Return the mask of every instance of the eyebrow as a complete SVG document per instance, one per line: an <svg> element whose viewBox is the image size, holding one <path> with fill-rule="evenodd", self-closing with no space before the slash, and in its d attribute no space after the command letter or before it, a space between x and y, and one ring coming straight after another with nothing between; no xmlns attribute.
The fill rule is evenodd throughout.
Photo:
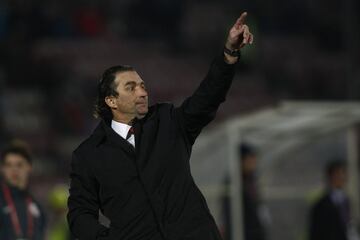
<svg viewBox="0 0 360 240"><path fill-rule="evenodd" d="M125 83L125 86L132 85L136 85L137 84L136 81L129 81ZM141 84L145 84L144 81L141 81L140 84L141 86Z"/></svg>

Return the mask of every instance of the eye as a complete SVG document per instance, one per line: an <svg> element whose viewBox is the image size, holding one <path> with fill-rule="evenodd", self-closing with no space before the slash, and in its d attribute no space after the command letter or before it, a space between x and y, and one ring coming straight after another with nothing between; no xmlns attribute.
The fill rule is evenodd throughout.
<svg viewBox="0 0 360 240"><path fill-rule="evenodd" d="M135 87L133 86L129 86L125 88L127 89L125 90L130 91L134 91Z"/></svg>

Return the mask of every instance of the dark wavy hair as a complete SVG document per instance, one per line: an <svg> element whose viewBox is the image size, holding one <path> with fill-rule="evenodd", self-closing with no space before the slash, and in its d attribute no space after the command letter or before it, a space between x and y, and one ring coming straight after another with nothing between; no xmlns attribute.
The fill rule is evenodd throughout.
<svg viewBox="0 0 360 240"><path fill-rule="evenodd" d="M109 68L105 70L98 84L97 89L97 95L94 106L94 117L96 118L100 118L105 120L109 120L112 119L112 113L110 107L106 104L105 99L108 96L113 96L117 97L119 93L115 90L117 86L115 82L116 74L122 72L130 71L134 71L136 70L132 67L127 65L118 65Z"/></svg>
<svg viewBox="0 0 360 240"><path fill-rule="evenodd" d="M10 154L14 154L19 155L25 159L29 164L32 164L32 159L29 147L28 146L25 142L19 141L13 141L3 149L2 149L0 157L0 164L4 164L5 160L6 157Z"/></svg>

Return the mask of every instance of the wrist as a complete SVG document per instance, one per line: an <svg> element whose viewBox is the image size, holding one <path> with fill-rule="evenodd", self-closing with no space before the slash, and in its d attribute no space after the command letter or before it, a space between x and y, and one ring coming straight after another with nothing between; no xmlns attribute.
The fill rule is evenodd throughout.
<svg viewBox="0 0 360 240"><path fill-rule="evenodd" d="M229 49L227 46L227 44L225 44L224 49L224 58L225 62L229 64L233 64L237 62L240 57L240 50L236 49Z"/></svg>
<svg viewBox="0 0 360 240"><path fill-rule="evenodd" d="M228 64L235 64L237 61L238 63L239 57L232 56L228 54L225 52L224 53L224 61Z"/></svg>
<svg viewBox="0 0 360 240"><path fill-rule="evenodd" d="M232 51L239 50L239 48L235 46L228 41L227 40L224 46L226 48Z"/></svg>
<svg viewBox="0 0 360 240"><path fill-rule="evenodd" d="M239 58L241 54L239 49L230 49L225 46L224 47L224 53L228 54L230 56Z"/></svg>

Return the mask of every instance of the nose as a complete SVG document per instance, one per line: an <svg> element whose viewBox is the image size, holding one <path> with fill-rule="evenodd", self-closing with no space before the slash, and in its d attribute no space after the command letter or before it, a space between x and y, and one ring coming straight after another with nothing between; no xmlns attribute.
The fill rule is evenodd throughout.
<svg viewBox="0 0 360 240"><path fill-rule="evenodd" d="M141 87L139 87L138 94L139 97L147 97L148 95L147 91L143 88Z"/></svg>

